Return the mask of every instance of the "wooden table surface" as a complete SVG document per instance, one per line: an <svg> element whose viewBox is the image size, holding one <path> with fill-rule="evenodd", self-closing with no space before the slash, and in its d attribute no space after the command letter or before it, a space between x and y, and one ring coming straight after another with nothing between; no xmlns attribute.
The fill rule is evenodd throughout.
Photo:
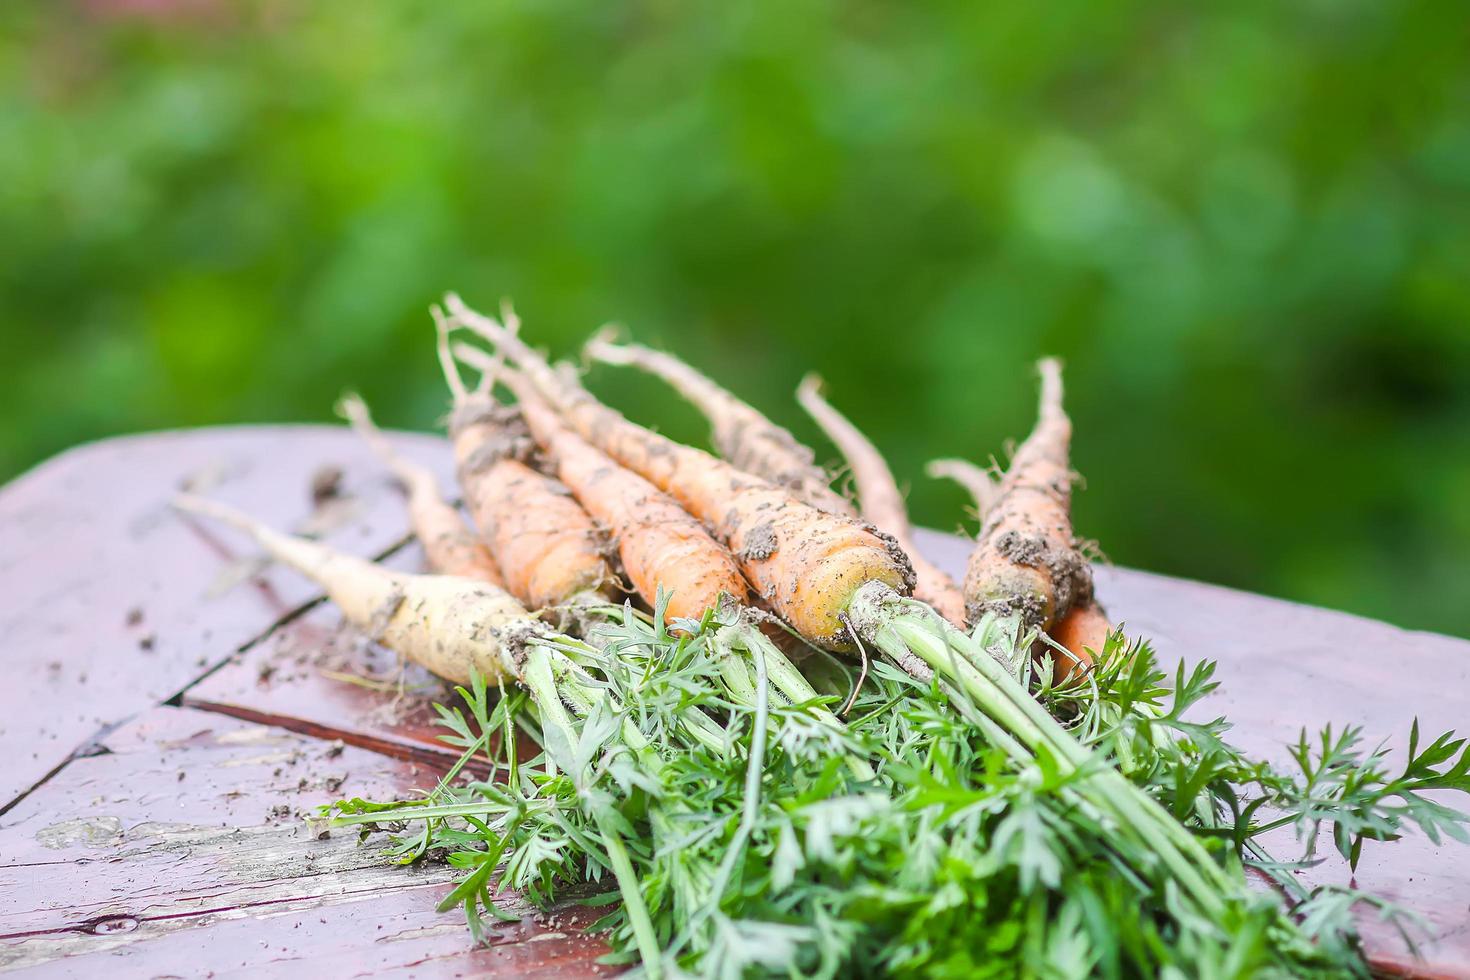
<svg viewBox="0 0 1470 980"><path fill-rule="evenodd" d="M429 705L446 690L423 672L409 671L405 697L384 689L396 675L393 660L349 631L306 581L286 570L254 567L238 536L181 519L165 506L174 489L187 484L285 527L313 527L339 548L413 569L421 558L406 534L400 499L354 436L325 427L215 428L117 439L66 452L0 490L0 643L8 683L0 687L0 968L42 975L217 976L297 968L325 976L585 976L613 972L595 962L606 948L581 931L591 916L573 906L496 929L490 945L472 949L459 912L435 913L449 877L442 867L390 868L353 833L328 833L309 819L317 806L346 795L391 798L431 784L450 756L434 739ZM1470 727L1470 643L1341 614L1140 572L1100 567L1099 591L1113 615L1155 642L1165 661L1216 659L1223 688L1208 706L1232 718L1238 745L1276 759L1301 727L1346 721L1399 745L1416 713L1426 731ZM1368 845L1355 884L1416 909L1434 932L1415 960L1392 929L1369 919L1363 925L1372 961L1381 973L1470 978L1470 848L1411 837L1392 845ZM954 536L920 532L925 553L952 572L962 567L968 544ZM400 448L449 478L450 454L438 438L402 435ZM1334 853L1310 878L1353 881Z"/></svg>

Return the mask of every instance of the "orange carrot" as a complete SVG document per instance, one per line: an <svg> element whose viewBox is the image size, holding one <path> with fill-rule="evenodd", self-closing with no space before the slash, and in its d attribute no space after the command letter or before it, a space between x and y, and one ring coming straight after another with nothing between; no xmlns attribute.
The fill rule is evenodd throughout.
<svg viewBox="0 0 1470 980"><path fill-rule="evenodd" d="M1019 614L1024 627L1048 629L1076 603L1085 603L1093 595L1090 568L1074 542L1069 510L1073 475L1069 467L1070 421L1063 410L1060 364L1048 358L1038 365L1042 376L1039 417L1033 432L1018 448L998 490L994 504L987 511L964 583L969 618L974 623L987 613Z"/></svg>
<svg viewBox="0 0 1470 980"><path fill-rule="evenodd" d="M1094 598L1081 604L1076 604L1057 621L1050 634L1052 639L1071 653L1074 659L1071 663L1061 665L1057 677L1064 679L1072 675L1073 665L1085 667L1095 662L1095 654L1102 650L1111 626L1100 604ZM999 488L990 471L963 459L940 459L929 462L926 470L930 477L953 480L970 492L978 518L983 522L987 513L995 504ZM1048 652L1038 648L1038 653Z"/></svg>
<svg viewBox="0 0 1470 980"><path fill-rule="evenodd" d="M849 501L830 487L830 475L815 463L812 451L798 442L791 433L675 356L633 343L618 345L596 336L584 348L589 357L608 364L632 366L663 379L704 414L712 427L712 441L718 453L738 468L789 490L795 498L829 513L852 516L857 512Z"/></svg>
<svg viewBox="0 0 1470 980"><path fill-rule="evenodd" d="M687 510L710 526L715 536L733 552L746 577L783 619L810 641L830 649L849 650L855 645L844 621L847 608L859 588L867 583L880 583L905 595L912 591L913 573L906 557L898 547L853 520L826 513L792 498L787 490L740 470L731 464L648 431L601 404L564 373L559 373L505 325L470 310L452 294L446 302L457 321L486 337L514 360L540 392L584 439L675 498Z"/></svg>
<svg viewBox="0 0 1470 980"><path fill-rule="evenodd" d="M636 532L640 521L645 525L690 524L719 552L711 557L722 563L729 562L735 576L724 590L739 602L747 602L755 609L771 614L770 605L761 596L752 596L729 550L709 536L700 522L681 507L676 501L630 470L620 466L572 431L534 388L513 374L505 379L518 392L526 418L534 432L540 423L562 440L577 440L578 448L585 447L589 461L595 458L599 465L591 474L595 480L607 466L616 468L619 478L630 477L642 485L638 494L629 493L627 499L635 501L662 498L659 507L666 505L675 509L665 520L651 521L637 512L642 508L630 508L626 515L610 507L599 507L590 498L600 490L590 486L586 493L579 488L580 480L563 470L560 474L593 514L610 527L627 526ZM795 660L805 659L813 648L795 635L772 614L759 618L757 628L785 654ZM660 579L660 573L630 571L643 563L624 555L624 565L637 590L652 605ZM479 348L464 344L455 344L454 353L458 359L476 369L490 370L496 360ZM687 603L693 612L684 612L680 603L670 600L668 615L697 615L710 605L719 592L707 586L702 589L710 601ZM537 432L536 437L546 451L556 457L556 449L548 436ZM619 532L620 552L627 551L627 536ZM540 404L541 412L527 411L528 403ZM650 547L649 553L657 557L661 549ZM687 574L676 568L673 575ZM673 588L665 581L665 589ZM639 584L645 578L648 584Z"/></svg>
<svg viewBox="0 0 1470 980"><path fill-rule="evenodd" d="M488 389L488 375L474 392L465 388L448 350L447 324L435 310L439 334L439 353L454 400L449 427L466 504L511 592L531 609L544 610L575 604L583 598L610 596L616 580L604 557L602 538L591 518L563 485L525 465L532 443L515 412L495 402Z"/></svg>
<svg viewBox="0 0 1470 980"><path fill-rule="evenodd" d="M1075 659L1074 664L1058 664L1058 678L1066 678L1071 676L1076 666L1084 668L1094 663L1103 650L1107 638L1113 627L1101 606L1094 600L1075 605L1059 620L1050 633L1052 639L1068 651Z"/></svg>
<svg viewBox="0 0 1470 980"><path fill-rule="evenodd" d="M518 651L541 629L522 606L501 589L483 581L448 575L415 575L396 572L313 541L276 532L247 515L214 501L186 494L174 499L174 508L220 521L245 533L274 558L320 584L347 619L387 647L452 682L469 685L474 671L492 683L516 676Z"/></svg>
<svg viewBox="0 0 1470 980"><path fill-rule="evenodd" d="M821 379L813 374L804 378L797 391L797 400L837 447L847 462L855 483L863 519L893 536L912 562L915 574L914 596L930 605L948 620L961 628L965 625L964 598L958 586L949 576L921 555L914 544L906 506L892 473L877 449L858 428L821 395Z"/></svg>
<svg viewBox="0 0 1470 980"><path fill-rule="evenodd" d="M463 520L457 508L446 502L437 478L429 469L400 455L374 423L366 403L356 393L348 393L339 401L338 409L403 487L407 495L407 506L411 529L422 545L429 567L437 573L477 579L503 587L504 582L488 550Z"/></svg>
<svg viewBox="0 0 1470 980"><path fill-rule="evenodd" d="M638 475L617 464L572 431L521 375L509 370L500 378L516 395L522 415L563 481L593 517L611 532L626 574L639 594L652 606L661 588L669 594L666 615L671 618L698 618L726 595L738 602L747 601L747 586L730 552L708 535L702 524L670 497Z"/></svg>

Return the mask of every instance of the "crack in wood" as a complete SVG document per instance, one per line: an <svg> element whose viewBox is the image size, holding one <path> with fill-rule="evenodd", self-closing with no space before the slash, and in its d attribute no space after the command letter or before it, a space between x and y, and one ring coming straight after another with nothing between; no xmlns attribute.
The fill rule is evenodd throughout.
<svg viewBox="0 0 1470 980"><path fill-rule="evenodd" d="M287 715L278 715L245 706L188 698L183 702L186 707L277 727L299 734L325 741L340 740L346 744L376 752L396 759L423 764L431 767L442 766L458 757L459 751L446 746L443 750L437 750L431 743L386 738L345 729ZM489 769L481 762L475 761L466 766L471 773L485 774Z"/></svg>
<svg viewBox="0 0 1470 980"><path fill-rule="evenodd" d="M154 706L183 707L189 691L260 644L267 641L281 630L326 602L326 594L319 594L276 618L265 629L214 662L169 697ZM134 714L101 726L81 743L64 759L44 775L0 807L0 817L4 815L37 789L53 778L74 760L107 751L102 742L109 734L138 716ZM370 558L374 561L383 561L394 556L416 540L410 533ZM337 737L324 730L310 731L308 726L295 727L281 725L294 731L316 737ZM232 712L225 706L196 703L190 705L246 718L246 713ZM439 757L438 753L426 753L415 759L420 762ZM279 723L263 715L256 719L269 724ZM386 753L401 758L409 757L390 751ZM391 742L381 742L382 747L392 746Z"/></svg>

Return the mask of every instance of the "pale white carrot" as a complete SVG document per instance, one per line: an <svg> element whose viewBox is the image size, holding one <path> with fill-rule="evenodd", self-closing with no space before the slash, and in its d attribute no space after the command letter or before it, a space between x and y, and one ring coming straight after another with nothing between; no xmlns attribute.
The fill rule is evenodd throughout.
<svg viewBox="0 0 1470 980"><path fill-rule="evenodd" d="M276 560L292 568L321 586L347 619L389 649L454 683L467 684L475 671L492 683L517 675L516 655L542 628L508 593L486 582L456 576L403 574L310 540L278 532L235 508L187 493L173 499L175 509L218 521L244 533Z"/></svg>

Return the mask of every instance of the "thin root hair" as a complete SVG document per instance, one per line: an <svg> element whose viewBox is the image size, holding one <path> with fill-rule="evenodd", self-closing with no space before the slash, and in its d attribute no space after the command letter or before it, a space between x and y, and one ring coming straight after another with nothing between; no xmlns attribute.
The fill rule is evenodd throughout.
<svg viewBox="0 0 1470 980"><path fill-rule="evenodd" d="M865 646L858 632L853 625L846 612L841 612L838 617L854 640L860 657L860 672L854 683L848 698L837 713L838 717L845 718L855 704L868 675L869 669L869 657Z"/></svg>
<svg viewBox="0 0 1470 980"><path fill-rule="evenodd" d="M438 303L430 306L430 311L435 323L437 334L436 351L444 377L451 391L456 405L463 403L467 397L467 390L450 350L449 334L455 326Z"/></svg>

